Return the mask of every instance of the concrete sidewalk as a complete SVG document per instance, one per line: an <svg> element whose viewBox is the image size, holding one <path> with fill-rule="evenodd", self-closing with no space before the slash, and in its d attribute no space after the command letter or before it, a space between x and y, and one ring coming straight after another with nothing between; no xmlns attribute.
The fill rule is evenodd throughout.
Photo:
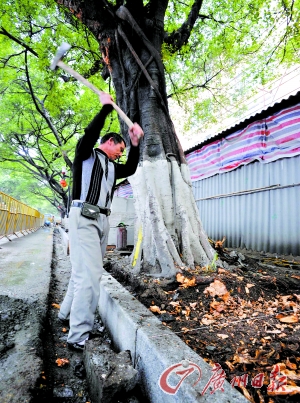
<svg viewBox="0 0 300 403"><path fill-rule="evenodd" d="M40 335L47 311L47 302L51 273L51 265L53 245L53 230L49 228L42 228L35 232L9 241L2 240L0 244L0 314L1 318L0 327L0 403L16 403L29 402L31 398L30 390L34 387L41 374L42 368L41 352L42 346Z"/></svg>
<svg viewBox="0 0 300 403"><path fill-rule="evenodd" d="M130 350L134 367L138 370L140 383L151 403L190 403L199 402L238 403L249 402L225 380L221 390L217 390L211 394L211 388L203 393L213 374L211 367L179 338L167 328L147 309L116 281L109 273L105 272L102 278L99 306L99 310L102 320L109 331L114 344L120 350ZM13 329L14 347L0 359L0 403L29 402L30 398L29 388L33 388L40 374L42 363L39 355L41 344L39 337L46 313L51 271L53 240L52 229L42 228L36 232L10 242L0 243L0 317L7 311L6 306L13 306L8 317L4 317L4 330L9 338L8 328ZM62 242L67 241L67 236L62 236ZM179 375L175 372L182 371ZM178 388L174 394L177 384Z"/></svg>

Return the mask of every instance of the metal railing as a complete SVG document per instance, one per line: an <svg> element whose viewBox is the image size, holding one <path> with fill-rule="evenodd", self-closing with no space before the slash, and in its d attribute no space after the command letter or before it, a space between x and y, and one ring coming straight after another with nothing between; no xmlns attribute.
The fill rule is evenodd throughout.
<svg viewBox="0 0 300 403"><path fill-rule="evenodd" d="M41 227L44 223L44 215L37 210L9 196L2 192L0 192L0 239L4 237L8 237L10 235L14 235L18 236L18 233L25 235L24 232L34 231Z"/></svg>

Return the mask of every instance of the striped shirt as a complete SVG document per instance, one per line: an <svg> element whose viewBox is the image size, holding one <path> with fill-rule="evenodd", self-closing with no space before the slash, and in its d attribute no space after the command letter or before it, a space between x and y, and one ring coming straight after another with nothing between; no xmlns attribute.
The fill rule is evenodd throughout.
<svg viewBox="0 0 300 403"><path fill-rule="evenodd" d="M73 166L73 189L72 196L73 200L77 200L86 201L97 206L110 208L113 196L116 179L125 178L135 173L139 159L139 147L135 147L131 145L126 164L119 164L109 159L105 152L99 149L94 147L99 138L102 127L103 128L106 116L112 111L112 105L104 105L100 112L96 116L86 129L83 137L79 139L76 148Z"/></svg>

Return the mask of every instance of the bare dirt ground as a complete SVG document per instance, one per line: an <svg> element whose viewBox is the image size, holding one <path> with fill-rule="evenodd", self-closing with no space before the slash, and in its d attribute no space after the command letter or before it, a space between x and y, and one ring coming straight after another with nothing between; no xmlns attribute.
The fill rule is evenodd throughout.
<svg viewBox="0 0 300 403"><path fill-rule="evenodd" d="M168 327L211 365L218 363L226 373L226 379L253 403L300 402L300 258L278 257L261 253L225 250L220 242L214 244L225 267L208 270L198 267L194 270L180 268L176 280L168 281L161 279L154 279L144 274L136 276L131 273L128 253L112 251L107 253L105 268Z"/></svg>

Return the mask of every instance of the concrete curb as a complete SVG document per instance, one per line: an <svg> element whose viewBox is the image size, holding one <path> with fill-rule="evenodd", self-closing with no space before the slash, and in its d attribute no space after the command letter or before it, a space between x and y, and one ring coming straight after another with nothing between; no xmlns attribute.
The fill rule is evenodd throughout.
<svg viewBox="0 0 300 403"><path fill-rule="evenodd" d="M69 255L69 240L68 233L60 226L58 226L59 231L61 236L63 248L65 255Z"/></svg>
<svg viewBox="0 0 300 403"><path fill-rule="evenodd" d="M245 403L249 401L225 380L223 387L225 391L217 390L212 394L210 388L202 395L203 390L213 374L212 369L203 359L186 345L183 341L164 325L147 309L107 272L104 270L100 285L99 313L103 322L110 333L113 343L120 351L129 350L131 354L133 365L139 372L139 380L146 395L151 403L163 402L172 403L216 402L221 403ZM183 381L175 395L165 393L159 386L159 380L161 375L165 370L173 365L182 363L187 361L198 366L201 371L201 380L194 385L198 378L199 372L196 370ZM68 234L60 228L64 248L66 255L68 248ZM178 383L178 376L172 374L169 379L172 387Z"/></svg>
<svg viewBox="0 0 300 403"><path fill-rule="evenodd" d="M162 402L166 403L183 402L188 403L201 402L238 403L249 402L246 398L235 389L225 380L223 386L224 390L216 390L212 395L210 387L202 396L203 391L213 374L212 369L201 357L192 350L178 337L166 327L147 309L122 286L105 270L100 285L99 312L104 323L111 335L114 344L120 350L130 350L134 367L138 370L141 384L151 403ZM159 385L159 381L163 372L177 363L179 369L186 372L188 367L192 373L183 380L175 395L163 391ZM177 385L180 379L174 372L167 379L167 384L173 388ZM196 366L201 370L201 380L197 382L199 371ZM179 366L180 362L184 364Z"/></svg>

